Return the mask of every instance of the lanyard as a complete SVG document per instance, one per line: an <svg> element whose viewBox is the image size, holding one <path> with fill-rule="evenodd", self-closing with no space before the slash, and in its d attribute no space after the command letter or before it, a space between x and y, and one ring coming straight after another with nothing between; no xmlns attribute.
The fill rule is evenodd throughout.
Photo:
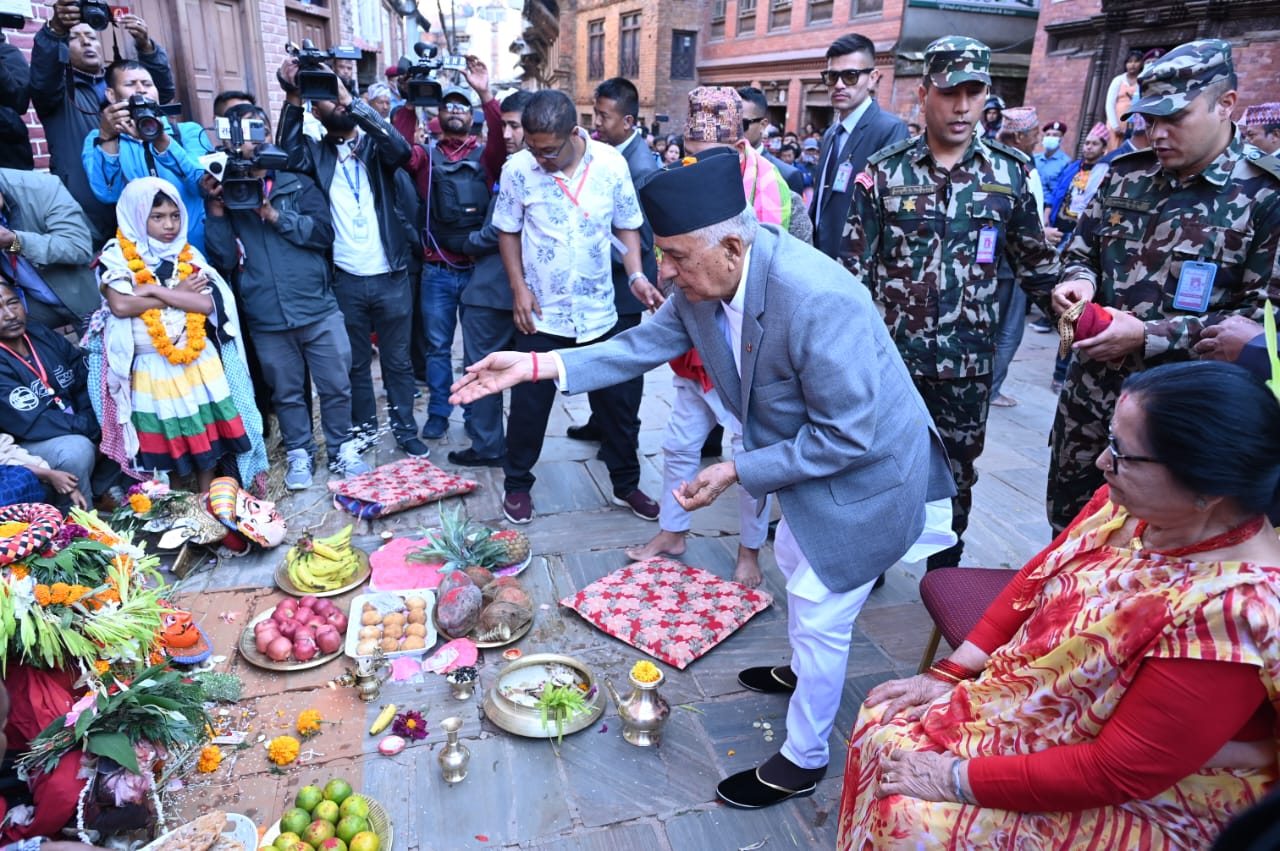
<svg viewBox="0 0 1280 851"><path fill-rule="evenodd" d="M18 361L35 375L50 393L53 403L63 412L67 411L66 405L49 382L46 370L35 347L30 340L28 335L24 333L23 337L39 369L38 370L6 344L0 342L0 347L15 357Z"/></svg>
<svg viewBox="0 0 1280 851"><path fill-rule="evenodd" d="M348 170L347 165L348 161L356 158L356 150L353 148L349 156L339 159L343 175L354 197L357 207L360 203L360 193L359 189L360 177L359 164L357 164L355 181L353 181Z"/></svg>
<svg viewBox="0 0 1280 851"><path fill-rule="evenodd" d="M582 172L577 183L577 188L575 192L571 192L567 184L559 177L553 176L553 179L573 205L581 210L579 199L589 172L591 161L588 161L584 164ZM582 210L584 218L590 217L588 212Z"/></svg>

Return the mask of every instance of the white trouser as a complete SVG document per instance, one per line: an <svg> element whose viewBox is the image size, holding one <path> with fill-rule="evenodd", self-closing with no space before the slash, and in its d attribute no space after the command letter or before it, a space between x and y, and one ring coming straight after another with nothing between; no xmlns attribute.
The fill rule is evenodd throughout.
<svg viewBox="0 0 1280 851"><path fill-rule="evenodd" d="M787 736L781 750L783 757L801 768L816 769L829 763L829 739L840 704L845 678L853 624L874 586L874 580L847 592L837 593L828 589L814 571L795 539L784 516L777 529L774 546L777 564L787 581L788 635L792 651L791 667L797 679L797 685L789 703L786 721Z"/></svg>
<svg viewBox="0 0 1280 851"><path fill-rule="evenodd" d="M704 392L698 382L678 376L672 380L676 395L663 440L664 463L663 488L660 504L660 528L665 531L680 533L689 531L691 523L690 513L681 507L671 492L683 483L693 480L699 471L701 460L700 452L710 432L718 422L731 434L734 455L744 450L739 421L726 411L715 389ZM769 496L765 497L763 506L738 484L741 545L751 549L759 549L766 540L769 520Z"/></svg>

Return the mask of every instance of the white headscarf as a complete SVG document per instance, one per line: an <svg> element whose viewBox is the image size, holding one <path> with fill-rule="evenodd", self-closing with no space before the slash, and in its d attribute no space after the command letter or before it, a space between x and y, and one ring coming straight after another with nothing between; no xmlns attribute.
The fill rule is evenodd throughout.
<svg viewBox="0 0 1280 851"><path fill-rule="evenodd" d="M188 214L179 192L171 183L160 178L149 176L130 180L124 188L116 205L118 226L123 236L135 245L142 260L151 268L166 260L175 263L187 241L188 225ZM166 243L148 236L147 223L155 202L156 196L161 194L172 201L178 208L181 218L181 227L177 236L172 242Z"/></svg>

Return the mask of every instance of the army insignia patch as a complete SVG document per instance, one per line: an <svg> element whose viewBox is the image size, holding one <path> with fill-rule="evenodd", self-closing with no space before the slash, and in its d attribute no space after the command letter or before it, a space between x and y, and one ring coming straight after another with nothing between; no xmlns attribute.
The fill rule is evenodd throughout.
<svg viewBox="0 0 1280 851"><path fill-rule="evenodd" d="M873 187L873 180L869 173L865 171L858 174L854 180L856 184L861 186L868 192L872 191Z"/></svg>
<svg viewBox="0 0 1280 851"><path fill-rule="evenodd" d="M907 198L902 204L902 210L905 212L915 212L916 206L916 200L913 198Z"/></svg>
<svg viewBox="0 0 1280 851"><path fill-rule="evenodd" d="M1109 225L1119 225L1123 220L1123 215L1118 211L1113 211L1108 219Z"/></svg>

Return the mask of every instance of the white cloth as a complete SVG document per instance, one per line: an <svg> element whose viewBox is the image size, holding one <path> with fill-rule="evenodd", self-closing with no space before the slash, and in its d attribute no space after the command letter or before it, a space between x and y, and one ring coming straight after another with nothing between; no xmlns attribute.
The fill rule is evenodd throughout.
<svg viewBox="0 0 1280 851"><path fill-rule="evenodd" d="M613 229L638 230L644 222L625 157L611 146L592 140L579 128L579 137L587 147L573 175L546 171L526 148L510 157L504 165L492 221L498 231L520 234L524 280L537 299L543 315L533 317L536 331L587 343L603 335L616 324L611 264L611 238Z"/></svg>
<svg viewBox="0 0 1280 851"><path fill-rule="evenodd" d="M390 267L382 241L376 201L365 165L356 154L356 147L341 143L337 148L337 160L329 190L329 195L335 235L333 254L335 266L353 275L370 276L389 272ZM354 140L358 148L364 135L358 130Z"/></svg>
<svg viewBox="0 0 1280 851"><path fill-rule="evenodd" d="M794 538L784 517L778 526L774 548L777 564L787 581L788 635L792 652L791 667L797 679L797 686L789 701L786 722L787 735L780 752L786 759L801 768L814 769L827 766L830 758L828 742L840 704L846 673L852 626L874 586L874 580L847 592L835 593L826 588L813 570Z"/></svg>
<svg viewBox="0 0 1280 851"><path fill-rule="evenodd" d="M726 411L715 388L704 392L699 382L675 375L673 382L675 398L663 439L664 467L659 521L662 530L672 532L687 532L691 525L691 513L679 505L672 492L684 482L690 481L696 476L701 464L700 451L713 427L718 423L730 433L734 456L743 451L741 424ZM738 493L741 545L751 549L759 549L767 539L770 497L766 497L762 504L739 485L735 487Z"/></svg>

